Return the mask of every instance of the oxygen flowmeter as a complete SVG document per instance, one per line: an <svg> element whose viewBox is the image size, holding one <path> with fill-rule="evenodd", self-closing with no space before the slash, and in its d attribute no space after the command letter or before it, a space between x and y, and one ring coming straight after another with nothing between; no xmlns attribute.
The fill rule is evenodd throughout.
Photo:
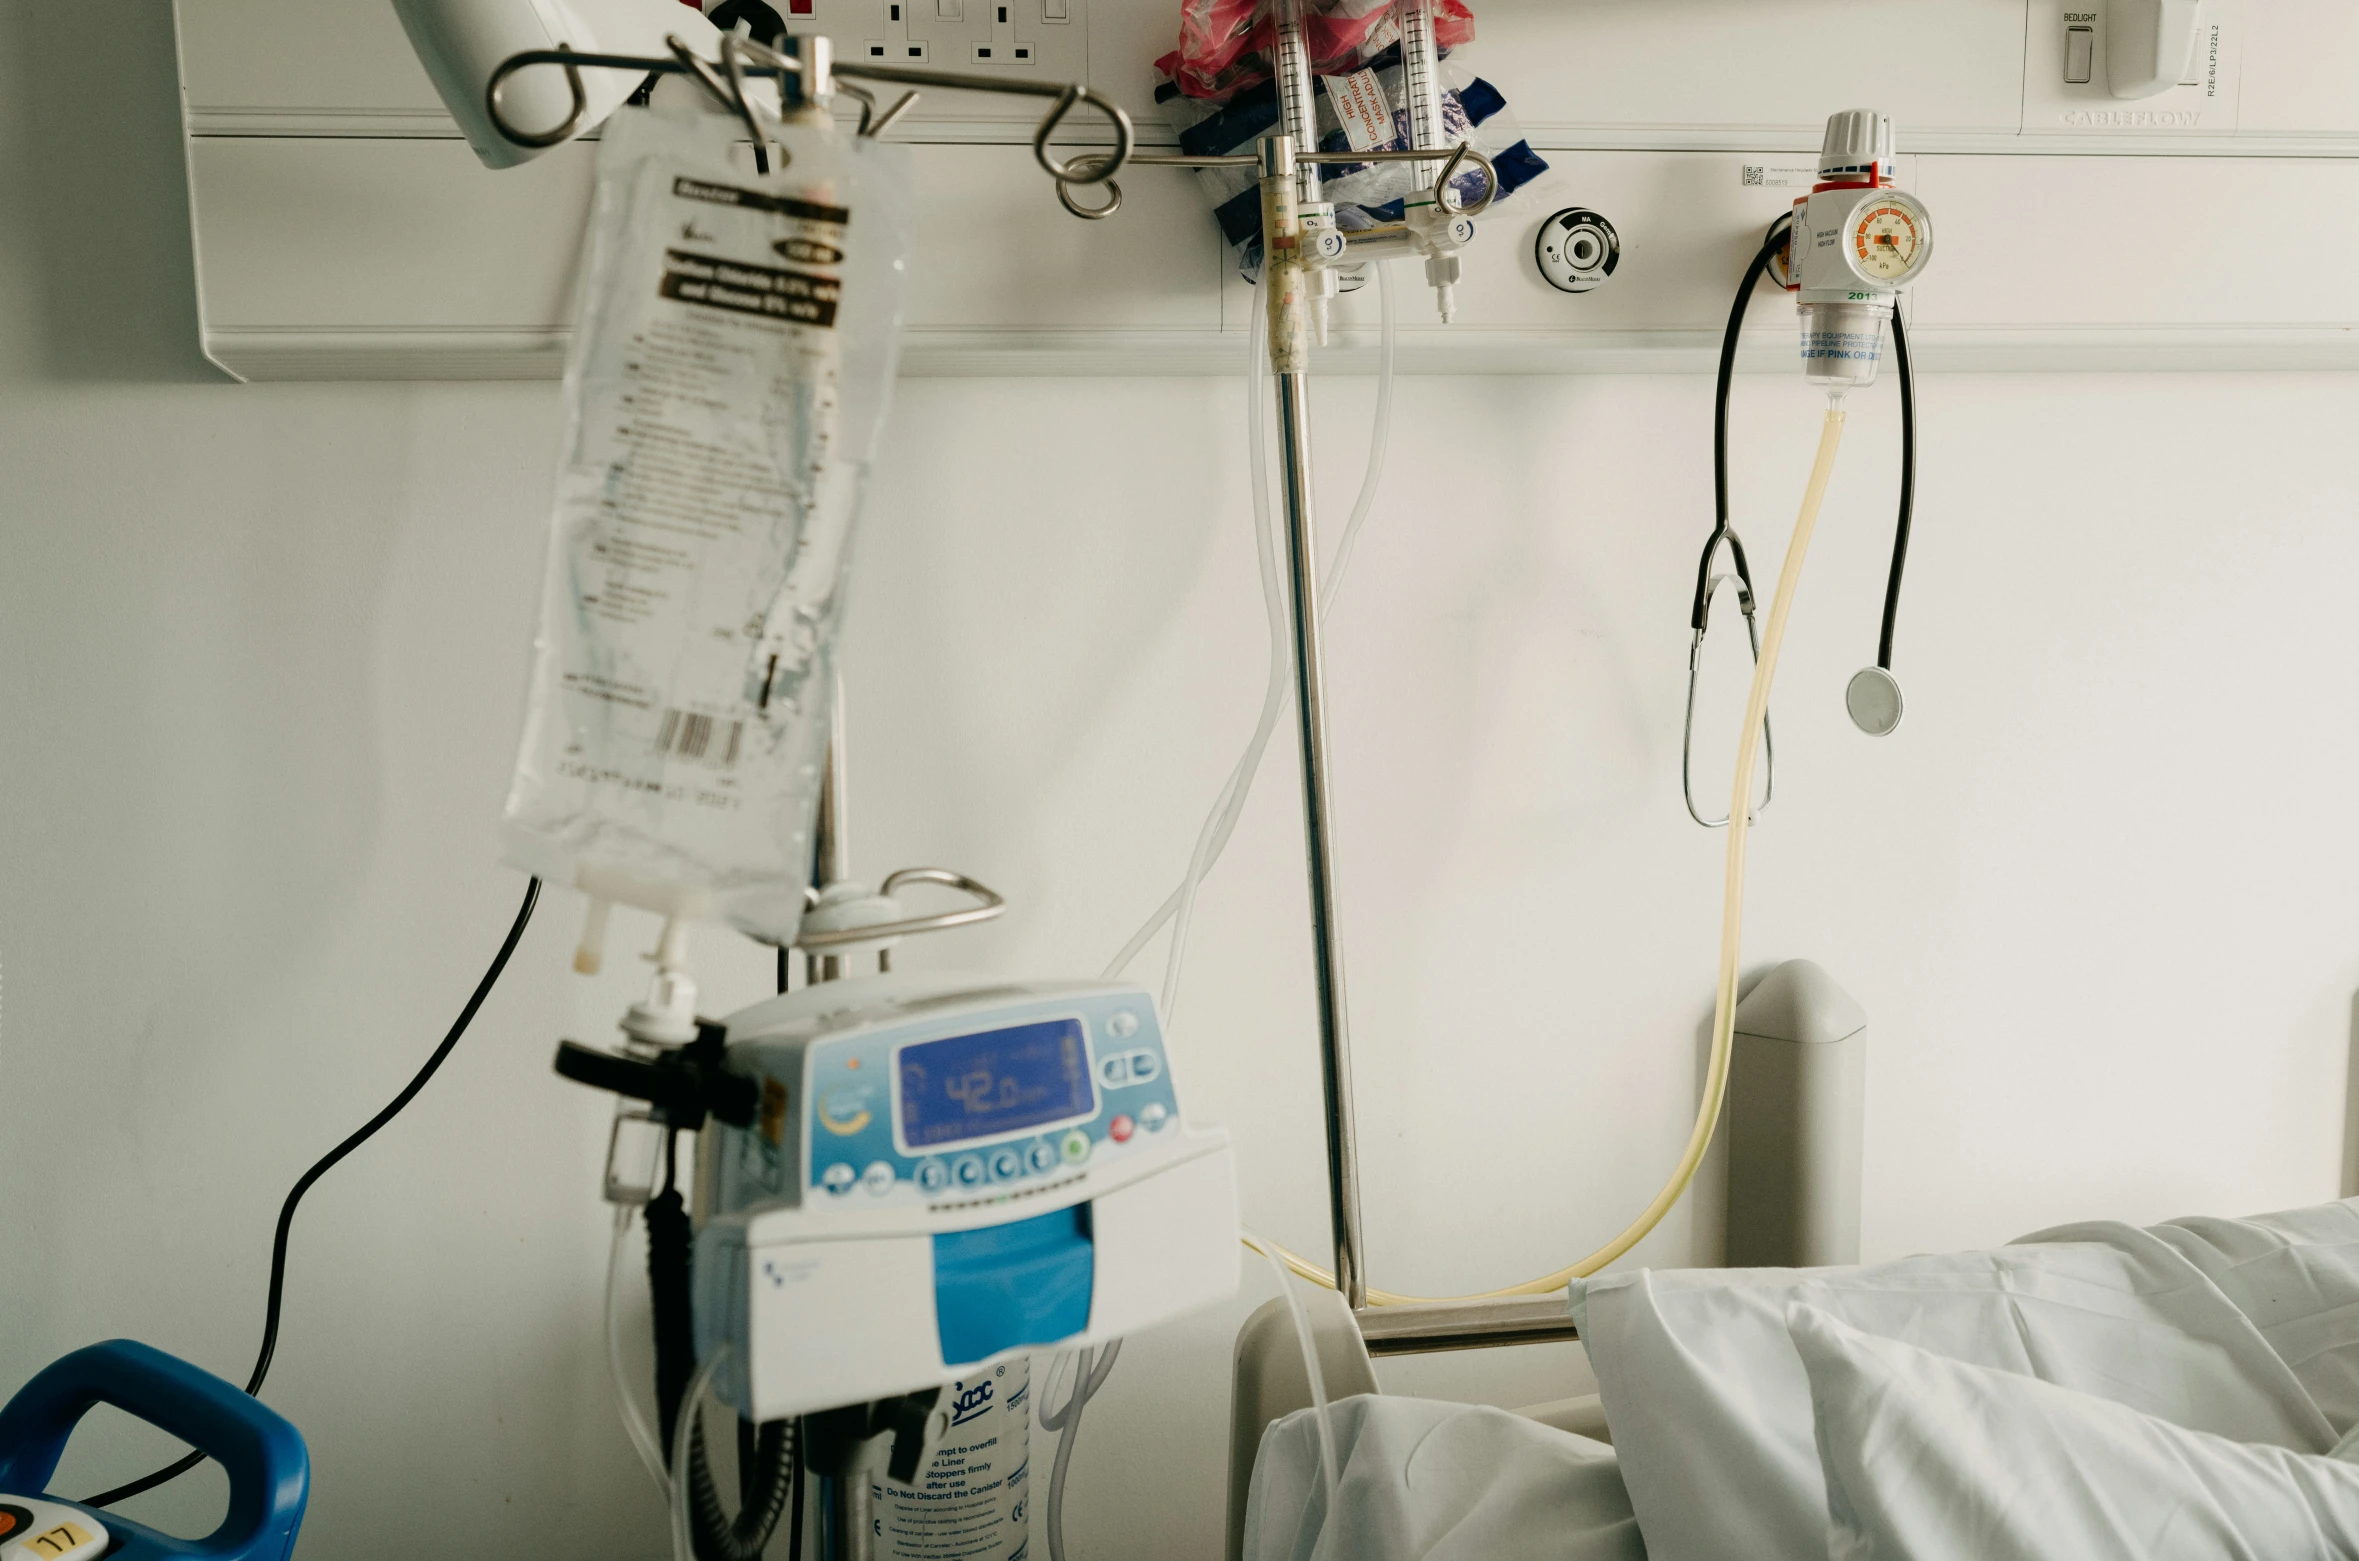
<svg viewBox="0 0 2359 1561"><path fill-rule="evenodd" d="M1913 513L1915 477L1915 396L1907 328L1898 307L1900 294L1922 274L1935 244L1932 219L1923 202L1896 188L1895 134L1890 118L1871 109L1837 112L1828 120L1814 187L1768 229L1738 288L1722 343L1714 417L1715 523L1699 560L1691 611L1687 734L1682 753L1682 790L1690 816L1702 827L1725 827L1729 819L1708 817L1695 797L1690 770L1698 672L1710 609L1721 585L1734 583L1758 665L1763 649L1749 568L1730 519L1727 455L1728 408L1737 350L1750 299L1766 274L1797 296L1802 363L1808 380L1837 399L1876 380L1889 324L1900 404L1901 474L1898 512L1875 663L1857 672L1845 687L1845 707L1856 727L1870 736L1890 735L1905 712L1902 691L1892 669L1897 610ZM1761 714L1761 755L1773 765L1766 708ZM1752 810L1768 806L1773 771ZM1541 239L1544 273L1548 254L1550 219ZM1728 569L1715 568L1725 547Z"/></svg>
<svg viewBox="0 0 2359 1561"><path fill-rule="evenodd" d="M1934 235L1930 215L1921 201L1895 188L1894 131L1889 117L1872 110L1848 110L1832 116L1827 124L1816 185L1808 196L1795 201L1787 284L1798 296L1803 364L1811 381L1831 389L1859 388L1873 383L1881 359L1884 325L1893 317L1899 292L1915 280L1931 256Z"/></svg>

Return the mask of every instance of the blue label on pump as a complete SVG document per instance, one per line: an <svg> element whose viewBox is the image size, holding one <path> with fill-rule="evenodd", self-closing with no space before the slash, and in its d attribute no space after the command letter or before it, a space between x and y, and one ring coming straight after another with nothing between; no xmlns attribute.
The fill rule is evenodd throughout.
<svg viewBox="0 0 2359 1561"><path fill-rule="evenodd" d="M980 1360L1011 1347L1054 1344L1087 1330L1094 1282L1094 1258L1089 1205L1083 1204L1036 1217L933 1238L936 1314L943 1362L953 1365Z"/></svg>

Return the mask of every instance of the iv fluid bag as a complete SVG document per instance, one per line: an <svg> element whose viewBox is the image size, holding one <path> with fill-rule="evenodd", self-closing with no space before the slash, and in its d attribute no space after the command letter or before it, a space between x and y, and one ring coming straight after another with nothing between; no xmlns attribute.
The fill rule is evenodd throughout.
<svg viewBox="0 0 2359 1561"><path fill-rule="evenodd" d="M854 524L895 371L909 225L907 152L812 125L777 126L771 173L757 173L739 120L659 97L656 109L623 109L605 124L564 392L567 411L524 734L502 824L514 864L592 894L671 915L719 919L768 942L791 943L803 907L833 694L833 654Z"/></svg>

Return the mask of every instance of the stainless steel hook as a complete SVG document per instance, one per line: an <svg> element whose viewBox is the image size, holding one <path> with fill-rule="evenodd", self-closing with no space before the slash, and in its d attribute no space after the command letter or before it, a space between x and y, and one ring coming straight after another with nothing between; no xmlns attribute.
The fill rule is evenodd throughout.
<svg viewBox="0 0 2359 1561"><path fill-rule="evenodd" d="M580 72L584 64L626 69L624 57L577 55L569 45L560 43L554 50L529 52L508 57L496 68L487 82L485 95L487 115L496 129L513 144L538 150L553 147L571 138L579 129L587 112L587 96ZM500 91L509 76L530 65L556 63L564 70L571 98L571 108L565 120L551 131L541 132L522 131L511 125L501 112Z"/></svg>
<svg viewBox="0 0 2359 1561"><path fill-rule="evenodd" d="M735 115L745 127L758 154L768 144L768 138L744 90L745 70L739 47L742 41L733 34L724 34L721 40L721 68L717 72L711 63L704 60L676 35L666 36L667 47L686 72L700 82L723 109Z"/></svg>
<svg viewBox="0 0 2359 1561"><path fill-rule="evenodd" d="M1133 150L1133 129L1127 114L1117 105L1078 83L1064 87L1054 106L1038 127L1033 142L1037 162L1060 184L1092 184L1105 181L1123 166ZM1111 153L1083 154L1063 163L1054 158L1048 150L1050 137L1074 108L1084 104L1097 108L1107 117L1116 138Z"/></svg>
<svg viewBox="0 0 2359 1561"><path fill-rule="evenodd" d="M732 34L723 35L718 69L675 37L667 39L669 58L579 53L568 46L520 52L502 61L485 88L488 116L499 133L516 144L539 149L557 145L583 130L588 100L579 72L586 68L694 76L729 110L746 120L758 146L769 141L743 88L747 76L778 78L790 99L789 77L810 79L813 89L803 95L818 99L832 86L852 93L862 104L859 134L874 139L917 102L918 92L908 91L889 109L877 114L873 95L850 86L847 78L901 85L1054 99L1032 140L1036 160L1057 184L1065 208L1084 218L1110 217L1122 202L1112 177L1130 161L1136 140L1132 121L1119 104L1083 85L1014 80L994 76L853 62L811 69L804 62ZM522 129L509 122L500 110L500 92L507 79L524 68L555 65L566 71L571 107L563 123L544 131ZM1060 160L1049 151L1050 140L1076 107L1089 106L1104 115L1113 135L1113 147ZM1069 187L1104 183L1109 187L1109 201L1093 208L1074 200Z"/></svg>
<svg viewBox="0 0 2359 1561"><path fill-rule="evenodd" d="M841 79L840 71L835 89L856 100L861 106L857 135L864 139L876 139L918 101L920 94L914 90L906 92L881 114L876 113L877 99L876 95L848 80Z"/></svg>
<svg viewBox="0 0 2359 1561"><path fill-rule="evenodd" d="M1722 584L1735 584L1739 609L1745 622L1755 664L1760 658L1760 638L1754 595L1748 583L1734 571L1712 576L1704 589L1702 611L1691 640L1681 766L1683 797L1692 820L1706 828L1725 828L1730 818L1706 819L1698 809L1692 788L1691 767L1696 698L1700 668L1700 656L1708 628L1710 608ZM1762 741L1764 761L1764 783L1761 801L1748 815L1756 819L1767 809L1774 792L1774 750L1769 715L1763 711Z"/></svg>
<svg viewBox="0 0 2359 1561"><path fill-rule="evenodd" d="M1353 166L1386 161L1430 162L1438 158L1447 158L1432 190L1437 202L1454 215L1473 217L1485 213L1500 194L1500 182L1494 163L1470 142L1461 142L1451 148L1418 148L1327 153L1297 153L1297 161L1322 166ZM1449 186L1464 163L1471 161L1485 174L1485 190L1479 202L1458 204Z"/></svg>
<svg viewBox="0 0 2359 1561"><path fill-rule="evenodd" d="M1069 213L1085 220L1100 220L1113 216L1122 206L1123 193L1119 183L1111 178L1102 181L1108 192L1108 198L1103 205L1093 207L1080 204L1072 193L1076 186L1072 182L1059 181L1056 186L1059 201Z"/></svg>
<svg viewBox="0 0 2359 1561"><path fill-rule="evenodd" d="M957 889L979 902L965 908L878 924L799 934L795 946L807 950L822 950L852 944L868 943L982 922L996 918L1006 910L1004 898L983 884L951 869L911 868L895 872L885 879L878 893L890 897L904 884L925 882Z"/></svg>

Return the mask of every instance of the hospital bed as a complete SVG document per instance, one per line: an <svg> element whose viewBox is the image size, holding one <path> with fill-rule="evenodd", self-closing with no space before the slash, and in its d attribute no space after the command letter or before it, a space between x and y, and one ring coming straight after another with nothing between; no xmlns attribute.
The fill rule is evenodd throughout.
<svg viewBox="0 0 2359 1561"><path fill-rule="evenodd" d="M1301 1346L1285 1301L1273 1299L1254 1312L1238 1333L1234 1361L1226 1556L1239 1561L1243 1551L1248 1497L1256 1459L1266 1430L1275 1422L1312 1409L1313 1398ZM1336 1291L1306 1287L1300 1296L1318 1352L1326 1392L1331 1400L1381 1393L1368 1340ZM1593 1394L1533 1404L1515 1413L1565 1432L1611 1442L1600 1395Z"/></svg>
<svg viewBox="0 0 2359 1561"><path fill-rule="evenodd" d="M1362 1329L1331 1293L1307 1294L1342 1470L1329 1511L1306 1372L1289 1314L1273 1302L1239 1334L1228 1550L1233 1561L1547 1556L1578 1561L1744 1557L2273 1557L2359 1555L2359 1199L2246 1219L2186 1218L2147 1228L2100 1220L2033 1233L2003 1248L1841 1268L1637 1271L1576 1283L1568 1302L1602 1392L1510 1413L1381 1395Z"/></svg>

